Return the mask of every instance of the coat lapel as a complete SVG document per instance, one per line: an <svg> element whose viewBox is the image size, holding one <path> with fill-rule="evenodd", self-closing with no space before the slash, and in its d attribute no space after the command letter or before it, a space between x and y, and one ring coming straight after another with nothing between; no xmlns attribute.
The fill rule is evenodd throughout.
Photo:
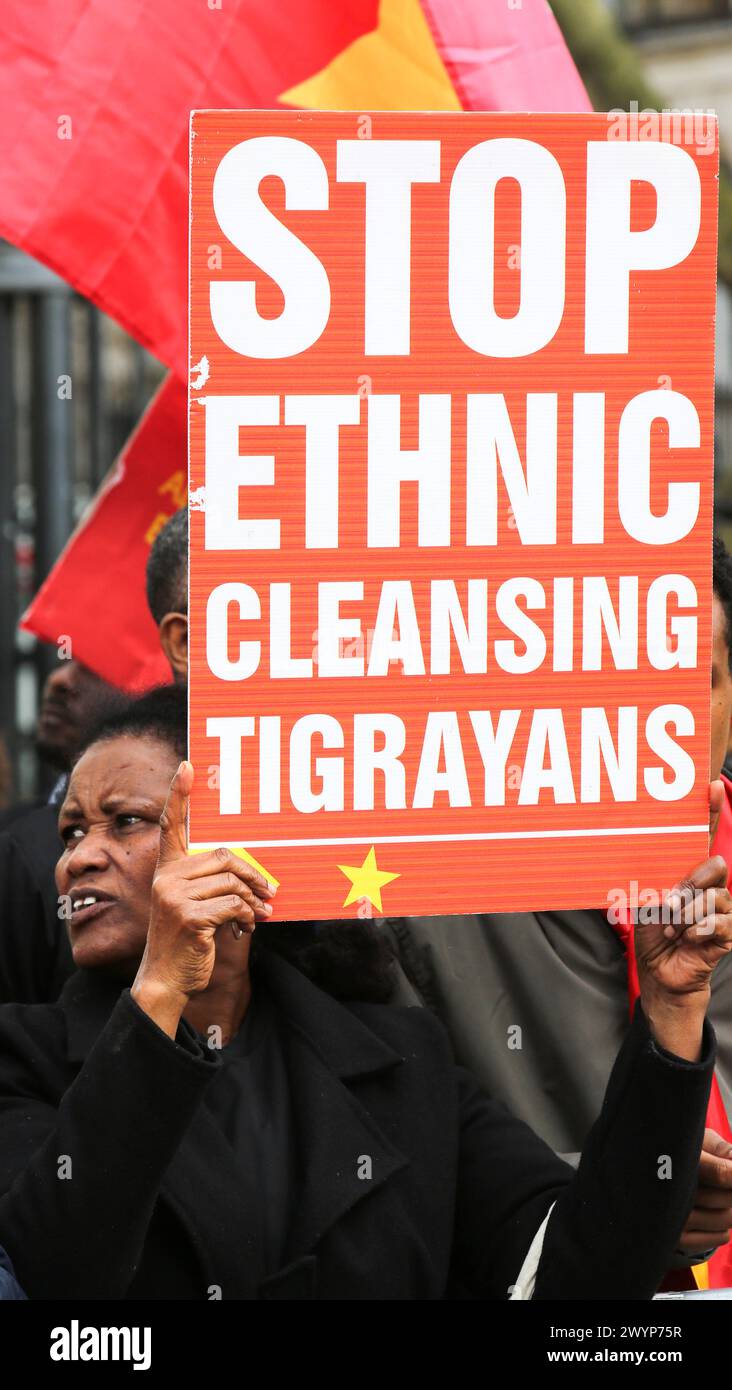
<svg viewBox="0 0 732 1390"><path fill-rule="evenodd" d="M161 1184L160 1196L174 1208L195 1247L206 1277L206 1284L221 1287L221 1297L227 1300L256 1298L258 1287L265 1273L264 1258L257 1215L258 1195L251 1180L251 1171L241 1157L236 1155L204 1104L198 1107L186 1135Z"/></svg>
<svg viewBox="0 0 732 1390"><path fill-rule="evenodd" d="M286 1248L287 1259L294 1260L312 1251L319 1240L353 1205L369 1196L409 1163L407 1159L385 1136L356 1095L360 1083L401 1065L402 1057L372 1032L351 1009L320 991L299 972L272 953L263 950L256 964L287 1022L286 1037L287 1062L300 1162L298 1198Z"/></svg>
<svg viewBox="0 0 732 1390"><path fill-rule="evenodd" d="M210 1284L220 1286L223 1298L256 1298L263 1267L256 1210L257 1194L250 1185L248 1174L204 1103L197 1109L179 1149L164 1175L159 1196L173 1208L197 1254L204 1274L202 1296ZM120 983L94 972L78 971L68 981L60 998L66 1012L69 1058L82 1063L105 1025L121 992Z"/></svg>

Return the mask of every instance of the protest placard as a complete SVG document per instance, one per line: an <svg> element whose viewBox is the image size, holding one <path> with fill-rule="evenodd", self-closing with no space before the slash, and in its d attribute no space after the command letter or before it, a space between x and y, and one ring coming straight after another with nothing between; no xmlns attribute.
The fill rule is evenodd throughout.
<svg viewBox="0 0 732 1390"><path fill-rule="evenodd" d="M276 915L290 919L602 906L615 887L668 887L707 854L714 316L718 155L715 120L679 120L640 130L622 116L208 111L192 116L190 483L191 757L196 769L190 843L240 845L280 883Z"/></svg>

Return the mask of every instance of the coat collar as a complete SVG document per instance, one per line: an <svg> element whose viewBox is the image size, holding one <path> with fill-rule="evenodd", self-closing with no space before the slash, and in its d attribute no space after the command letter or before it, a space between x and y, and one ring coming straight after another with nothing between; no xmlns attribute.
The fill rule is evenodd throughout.
<svg viewBox="0 0 732 1390"><path fill-rule="evenodd" d="M264 981L276 1004L291 1027L305 1038L329 1070L344 1080L351 1080L384 1070L401 1063L401 1056L373 1032L359 1016L362 1006L345 1004L328 995L310 981L298 970L275 953L265 948L258 953L254 970Z"/></svg>
<svg viewBox="0 0 732 1390"><path fill-rule="evenodd" d="M293 966L271 951L263 949L256 958L256 976L262 979L289 1026L306 1039L328 1069L344 1080L353 1079L382 1071L402 1062L401 1056L373 1032L354 1011L360 1007L345 1005L322 991ZM105 1025L124 987L120 982L97 971L77 970L66 983L58 1001L66 1016L69 1059L78 1062L85 1058Z"/></svg>
<svg viewBox="0 0 732 1390"><path fill-rule="evenodd" d="M80 1063L85 1059L108 1020L124 987L119 981L109 978L97 971L77 970L66 982L60 994L58 1003L66 1018L68 1056L70 1061Z"/></svg>

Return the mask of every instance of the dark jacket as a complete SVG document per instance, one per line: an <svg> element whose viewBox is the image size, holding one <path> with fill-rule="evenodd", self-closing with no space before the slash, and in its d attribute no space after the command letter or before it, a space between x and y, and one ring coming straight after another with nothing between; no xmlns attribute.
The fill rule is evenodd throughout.
<svg viewBox="0 0 732 1390"><path fill-rule="evenodd" d="M0 834L0 1002L45 1003L56 999L63 985L74 970L64 919L59 916L54 870L63 847L58 831L58 806L50 804L28 811Z"/></svg>
<svg viewBox="0 0 732 1390"><path fill-rule="evenodd" d="M4 1251L0 1248L0 1301L26 1301L26 1296L15 1278L13 1267L11 1262Z"/></svg>
<svg viewBox="0 0 732 1390"><path fill-rule="evenodd" d="M469 1074L454 1068L445 1031L427 1009L335 1002L271 952L262 951L256 969L281 1018L302 1173L282 1268L259 1285L251 1279L252 1223L234 1155L201 1098L221 1060L183 1023L174 1042L123 991L85 971L71 977L57 1005L0 1008L0 1237L30 1298L169 1298L286 1299L440 1299L453 1290L483 1298L506 1298L536 1232L554 1200L535 1292L541 1298L649 1298L658 1283L691 1204L714 1056L713 1032L706 1028L703 1061L690 1066L655 1047L640 1009L613 1072L604 1109L576 1175L524 1125L483 1095ZM668 1155L671 1176L659 1180L660 1157Z"/></svg>

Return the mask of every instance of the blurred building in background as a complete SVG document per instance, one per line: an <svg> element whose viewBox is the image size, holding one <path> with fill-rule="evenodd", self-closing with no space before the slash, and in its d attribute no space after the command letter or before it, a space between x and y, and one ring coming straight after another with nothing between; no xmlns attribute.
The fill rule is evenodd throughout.
<svg viewBox="0 0 732 1390"><path fill-rule="evenodd" d="M713 111L719 116L722 166L729 176L732 169L732 0L605 0L638 54L644 76L668 108L704 112ZM717 394L715 464L715 494L717 526L732 548L732 287L720 279L717 316Z"/></svg>

